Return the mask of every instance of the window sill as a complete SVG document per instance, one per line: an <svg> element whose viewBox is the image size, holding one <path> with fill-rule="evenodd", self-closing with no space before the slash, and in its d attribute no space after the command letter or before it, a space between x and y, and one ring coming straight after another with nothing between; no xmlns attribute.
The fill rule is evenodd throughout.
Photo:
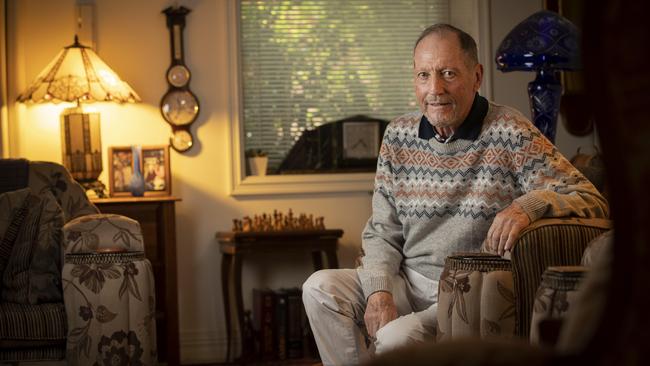
<svg viewBox="0 0 650 366"><path fill-rule="evenodd" d="M344 174L320 174L296 175L246 176L238 182L234 182L233 188L231 192L232 196L239 197L271 195L304 194L358 192L373 192L374 173L346 173Z"/></svg>

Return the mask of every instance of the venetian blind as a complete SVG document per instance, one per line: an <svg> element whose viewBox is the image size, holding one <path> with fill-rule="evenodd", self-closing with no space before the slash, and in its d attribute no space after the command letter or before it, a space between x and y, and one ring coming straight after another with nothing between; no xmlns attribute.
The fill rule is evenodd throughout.
<svg viewBox="0 0 650 366"><path fill-rule="evenodd" d="M259 149L269 153L269 171L273 172L303 132L321 125L358 114L389 120L417 108L412 83L412 54L414 42L425 27L438 22L449 22L448 0L266 0L262 1L242 0L240 4L240 44L242 67L244 149Z"/></svg>

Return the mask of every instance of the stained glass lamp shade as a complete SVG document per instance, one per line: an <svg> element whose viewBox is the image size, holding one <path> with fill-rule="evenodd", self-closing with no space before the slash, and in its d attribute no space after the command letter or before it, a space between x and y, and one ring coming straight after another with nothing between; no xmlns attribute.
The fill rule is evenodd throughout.
<svg viewBox="0 0 650 366"><path fill-rule="evenodd" d="M59 53L38 76L34 82L18 98L18 102L41 103L77 102L77 107L66 109L61 116L61 129L63 157L63 164L70 171L74 178L89 188L96 188L98 178L102 170L101 133L98 113L84 113L80 103L100 101L124 103L129 102L139 102L141 97L125 82L90 48L80 44L75 36L74 44L63 48ZM101 197L103 188L95 190Z"/></svg>
<svg viewBox="0 0 650 366"><path fill-rule="evenodd" d="M579 32L576 26L568 20L556 13L548 11L540 11L527 18L510 31L498 48L496 58L497 68L503 72L516 71L536 71L536 78L528 84L528 93L534 124L547 138L553 142L555 138L557 119L562 91L562 87L556 75L558 70L578 70L581 66L579 43Z"/></svg>

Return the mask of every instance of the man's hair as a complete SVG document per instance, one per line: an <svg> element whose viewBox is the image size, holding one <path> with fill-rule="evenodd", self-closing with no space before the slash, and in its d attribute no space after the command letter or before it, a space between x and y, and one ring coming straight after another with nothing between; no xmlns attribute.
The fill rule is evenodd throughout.
<svg viewBox="0 0 650 366"><path fill-rule="evenodd" d="M478 54L476 42L469 34L460 29L445 23L439 23L430 26L421 33L414 46L414 52L418 45L423 39L432 34L442 35L446 33L453 33L457 35L461 48L468 57L469 60L474 64L478 63Z"/></svg>

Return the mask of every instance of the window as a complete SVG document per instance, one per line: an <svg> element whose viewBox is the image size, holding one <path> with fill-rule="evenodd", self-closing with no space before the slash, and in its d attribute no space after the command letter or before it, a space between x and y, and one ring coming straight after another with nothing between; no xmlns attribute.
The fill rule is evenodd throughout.
<svg viewBox="0 0 650 366"><path fill-rule="evenodd" d="M436 1L432 0L405 1L391 0L267 0L263 1L228 0L229 95L230 105L231 196L372 191L374 173L318 174L273 174L296 140L303 133L320 125L361 114L374 118L389 120L416 108L412 83L412 46L420 31L434 22L447 21L473 34L479 45L479 59L485 66L482 94L491 97L490 67L491 63L489 9L488 2L477 0ZM270 176L251 176L246 174L245 150L264 150L270 157Z"/></svg>
<svg viewBox="0 0 650 366"><path fill-rule="evenodd" d="M269 157L268 174L275 173L288 152L303 133L322 125L356 115L361 115L388 120L417 108L412 85L412 54L414 42L422 30L432 23L449 21L449 7L446 0L267 0L263 1L241 0L240 5L240 30L239 34L243 115L243 142L245 150L253 149L267 152Z"/></svg>

